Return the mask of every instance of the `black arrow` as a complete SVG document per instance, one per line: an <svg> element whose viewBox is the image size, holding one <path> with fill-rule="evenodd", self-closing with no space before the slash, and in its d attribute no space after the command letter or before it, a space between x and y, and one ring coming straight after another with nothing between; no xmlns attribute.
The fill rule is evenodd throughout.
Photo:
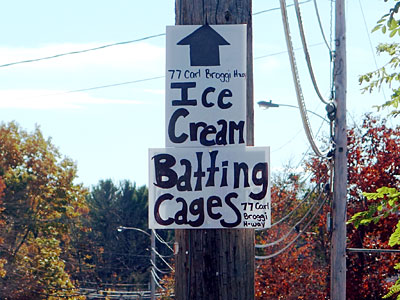
<svg viewBox="0 0 400 300"><path fill-rule="evenodd" d="M203 25L177 43L177 45L190 45L190 66L219 66L220 64L219 46L230 45L225 39L212 28L208 25Z"/></svg>

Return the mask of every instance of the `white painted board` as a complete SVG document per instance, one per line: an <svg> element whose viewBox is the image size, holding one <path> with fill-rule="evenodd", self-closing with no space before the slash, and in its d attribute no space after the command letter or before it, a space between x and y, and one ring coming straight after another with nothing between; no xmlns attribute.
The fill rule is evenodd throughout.
<svg viewBox="0 0 400 300"><path fill-rule="evenodd" d="M245 146L246 132L246 25L188 25L168 26L166 32L166 92L165 113L166 147L231 146Z"/></svg>
<svg viewBox="0 0 400 300"><path fill-rule="evenodd" d="M270 228L270 184L270 156L269 147L215 147L211 148L200 147L196 148L173 148L149 149L149 228L162 229L236 228Z"/></svg>

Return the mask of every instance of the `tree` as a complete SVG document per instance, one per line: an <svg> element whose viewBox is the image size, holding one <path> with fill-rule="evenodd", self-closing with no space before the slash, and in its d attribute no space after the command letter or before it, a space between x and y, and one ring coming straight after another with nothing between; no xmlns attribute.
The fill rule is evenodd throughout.
<svg viewBox="0 0 400 300"><path fill-rule="evenodd" d="M146 187L137 188L128 181L122 182L119 187L115 186L111 180L100 181L92 191L88 198L88 202L91 208L89 224L92 230L89 234L90 238L93 242L95 248L100 249L96 258L96 275L103 283L120 283L147 284L149 276L147 272L150 265L149 261L150 255L150 241L148 236L139 232L127 230L123 232L117 232L119 225L138 228L145 230L147 229L147 191Z"/></svg>
<svg viewBox="0 0 400 300"><path fill-rule="evenodd" d="M323 201L322 196L325 196L320 183L312 190L299 175L291 173L275 177L274 184L271 189L271 196L273 223L272 228L258 233L256 237L257 243L267 246L260 255L267 259L256 261L256 299L325 299L329 292L328 270L329 256L328 238L325 228L325 214L320 213L321 207L325 210L329 208Z"/></svg>
<svg viewBox="0 0 400 300"><path fill-rule="evenodd" d="M0 299L57 299L61 296L65 299L82 299L75 287L68 272L68 266L64 263L70 252L70 234L72 230L80 227L79 217L87 212L85 198L86 190L81 186L73 182L76 177L76 166L70 159L62 157L50 139L45 140L38 126L32 133L25 132L16 123L12 122L8 124L0 124L0 175L5 186L3 192L3 202L4 210L2 214L5 224L0 230L0 235L4 241L0 251L0 258L8 260L4 267L6 273L4 277L0 279Z"/></svg>
<svg viewBox="0 0 400 300"><path fill-rule="evenodd" d="M91 191L87 198L90 209L89 217L84 220L85 226L91 229L76 239L76 248L80 250L79 257L82 267L76 276L85 287L85 282L95 282L97 287L106 286L121 290L122 286L131 290L135 288L140 290L147 289L150 279L150 232L148 228L148 191L145 186L139 187L126 180L117 185L110 180L101 180ZM157 251L162 255L171 256L171 251L161 243L157 243ZM119 226L137 228L149 234L133 230L116 231ZM165 231L158 233L165 239L171 239ZM157 268L164 269L162 261L158 260Z"/></svg>
<svg viewBox="0 0 400 300"><path fill-rule="evenodd" d="M378 55L383 54L389 55L389 60L385 65L378 69L367 73L367 74L360 76L359 80L360 84L365 84L363 88L362 87L363 92L371 92L378 88L379 90L383 85L387 85L391 88L393 93L390 100L381 105L375 106L379 109L386 108L392 108L390 115L397 116L400 114L399 106L400 104L400 88L399 84L400 80L400 74L398 70L400 62L400 44L394 42L390 43L380 43L377 48ZM383 15L374 28L373 32L381 30L383 34L389 34L390 39L400 34L400 21L397 17L400 9L400 1L396 1L395 5L391 8L387 14ZM385 0L386 3L389 0Z"/></svg>
<svg viewBox="0 0 400 300"><path fill-rule="evenodd" d="M392 90L392 94L390 100L381 105L377 106L378 110L382 108L391 108L389 115L396 117L400 114L399 106L400 102L400 73L398 69L400 62L400 45L395 42L390 43L382 43L377 46L377 54L385 54L389 55L389 59L386 65L376 70L359 77L360 84L365 84L363 91L373 92L376 88L380 89L384 85L388 85ZM365 191L364 195L368 201L369 205L368 209L354 214L350 221L361 234L365 230L358 225L368 225L372 223L377 224L392 223L397 221L399 186L398 180L390 185L377 185L375 191ZM390 38L400 35L400 22L398 16L400 5L400 1L396 1L395 5L390 9L388 13L382 16L373 30L374 31L381 30L383 34L388 33ZM396 228L389 238L389 246L400 245L400 223L397 223ZM384 297L387 298L397 294L397 299L400 299L400 277L390 289L389 293ZM400 263L395 265L396 270L400 268ZM379 178L375 178L375 182L379 182ZM399 168L398 164L392 167ZM394 175L392 181L396 181ZM396 142L396 135L393 142ZM392 175L394 172L387 172Z"/></svg>
<svg viewBox="0 0 400 300"><path fill-rule="evenodd" d="M369 201L363 196L363 192L373 192L380 187L385 186L398 187L399 184L394 175L399 174L400 162L400 128L391 128L386 125L387 121L368 114L364 118L360 127L356 125L348 130L348 176L347 209L348 220L355 214L369 209L375 205L377 201ZM398 273L393 269L394 263L393 256L387 254L377 255L349 252L347 260L347 299L379 299L388 292L389 286L394 283L388 282ZM390 216L378 224L372 223L358 230L352 225L347 226L348 248L387 248L390 234L397 221L397 216ZM314 171L314 180L319 180L324 173L319 172L320 159L313 159L309 167Z"/></svg>
<svg viewBox="0 0 400 300"><path fill-rule="evenodd" d="M273 224L285 220L257 236L257 242L271 245L263 255L271 257L256 265L256 295L258 299L325 299L329 293L329 258L330 238L326 228L329 205L325 205L308 227L303 227L310 222L309 216L315 215L315 207L305 219L301 221L313 204L318 198L323 189L321 185L329 182L330 162L324 159L312 157L306 163L308 172L312 173L311 182L318 187L313 191L308 184L300 184L301 177L290 175L274 181L274 185L271 190ZM348 130L348 218L357 213L376 208L377 213L385 212L385 206L379 207L379 199L367 201L362 192L374 193L379 187L388 186L396 190L384 190L380 193L391 193L390 198L386 198L387 205L399 206L393 198L398 197L399 183L395 176L400 170L400 127L393 128L387 127L387 121L370 115L364 116L361 126L355 125ZM349 252L347 260L347 300L368 299L379 299L388 292L398 274L394 268L394 255L386 254L381 255ZM372 222L358 229L348 224L348 248L389 248L388 242L392 231L398 221L398 216L393 214L377 223ZM285 251L280 252L291 240L296 240ZM279 244L272 243L286 237Z"/></svg>
<svg viewBox="0 0 400 300"><path fill-rule="evenodd" d="M4 192L5 186L4 181L0 175L0 212L1 214L4 210L3 203ZM6 272L4 268L4 265L7 261L4 259L0 259L0 277L4 277L6 274ZM5 223L1 216L0 219L0 224L1 228ZM3 238L0 237L0 247L1 247L4 241Z"/></svg>

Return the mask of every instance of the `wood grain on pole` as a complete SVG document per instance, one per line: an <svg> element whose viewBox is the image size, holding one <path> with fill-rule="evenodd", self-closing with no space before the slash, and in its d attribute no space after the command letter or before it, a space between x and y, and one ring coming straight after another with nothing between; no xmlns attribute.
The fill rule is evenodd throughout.
<svg viewBox="0 0 400 300"><path fill-rule="evenodd" d="M178 244L178 252L175 257L175 300L217 300L221 299L232 300L254 300L254 229L195 229L193 230L175 230L175 237ZM247 145L254 145L253 84L252 43L251 0L176 0L176 25L247 24L247 98L246 102L247 112Z"/></svg>
<svg viewBox="0 0 400 300"><path fill-rule="evenodd" d="M336 145L334 161L334 191L332 213L332 222L331 263L331 300L346 300L346 232L347 176L347 142L346 119L346 91L347 87L346 64L346 39L345 34L346 30L345 23L345 0L336 0L336 14L335 37L336 49L334 71L335 97L337 108L335 124L335 141Z"/></svg>

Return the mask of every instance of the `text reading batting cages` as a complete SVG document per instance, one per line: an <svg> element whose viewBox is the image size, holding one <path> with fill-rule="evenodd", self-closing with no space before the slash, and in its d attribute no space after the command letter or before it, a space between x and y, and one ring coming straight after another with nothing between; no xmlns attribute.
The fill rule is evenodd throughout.
<svg viewBox="0 0 400 300"><path fill-rule="evenodd" d="M165 144L167 148L157 149L149 149L149 227L154 229L225 228L270 228L270 178L269 147L246 147L246 25L208 25L198 26L167 26L166 51L167 56L166 63Z"/></svg>

